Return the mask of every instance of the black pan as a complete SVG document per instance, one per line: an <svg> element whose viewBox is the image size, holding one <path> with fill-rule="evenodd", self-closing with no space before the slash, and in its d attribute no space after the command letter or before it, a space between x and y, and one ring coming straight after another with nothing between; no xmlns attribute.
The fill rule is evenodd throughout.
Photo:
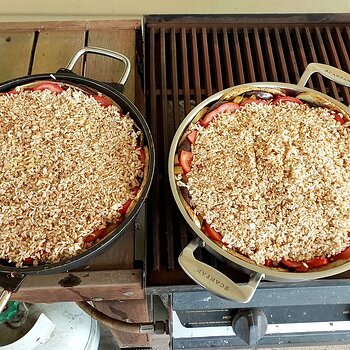
<svg viewBox="0 0 350 350"><path fill-rule="evenodd" d="M12 293L17 291L26 276L35 274L54 273L70 270L82 265L91 258L96 256L104 251L117 240L133 220L139 211L147 196L151 183L154 171L155 157L154 145L151 133L147 124L143 116L133 103L127 98L122 93L130 71L130 62L127 57L118 53L109 50L93 47L84 47L75 54L66 68L61 68L55 73L40 74L21 77L0 84L0 93L12 90L16 87L40 81L51 81L60 82L101 93L109 97L119 105L125 113L129 112L130 116L144 134L144 145L148 146L149 154L148 168L145 173L149 174L144 178L145 183L139 198L135 206L118 227L114 230L105 238L84 252L66 260L55 263L35 266L25 266L18 268L12 265L5 263L0 263L0 285L3 289L0 298L0 312L4 308ZM105 83L78 75L72 72L74 66L80 57L87 53L94 53L114 58L123 61L125 65L125 69L119 83Z"/></svg>

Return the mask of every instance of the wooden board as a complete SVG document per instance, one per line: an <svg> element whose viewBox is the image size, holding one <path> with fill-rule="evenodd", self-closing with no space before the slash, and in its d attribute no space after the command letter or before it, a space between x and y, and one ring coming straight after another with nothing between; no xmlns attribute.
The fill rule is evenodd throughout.
<svg viewBox="0 0 350 350"><path fill-rule="evenodd" d="M88 46L97 46L116 51L128 57L131 62L131 72L128 81L126 85L125 94L131 101L135 101L135 30L118 30L114 31L108 30L95 30L93 29L89 31L88 42ZM124 67L123 63L114 59L104 57L97 55L90 55L87 57L86 76L102 80L108 82L118 82L122 74Z"/></svg>
<svg viewBox="0 0 350 350"><path fill-rule="evenodd" d="M69 31L61 31L54 30L50 31L46 31L39 33L36 46L32 70L32 74L54 72L61 68L66 66L74 54L80 49L85 46L85 31L81 30ZM82 74L82 59L76 65L73 71L78 74Z"/></svg>
<svg viewBox="0 0 350 350"><path fill-rule="evenodd" d="M31 22L23 22L19 23L15 22L4 22L0 23L0 32L14 32L33 31L37 31L41 32L47 30L61 30L65 31L74 30L107 29L112 30L134 30L141 27L141 21L137 19L132 19L128 20L87 20L65 21L53 21Z"/></svg>
<svg viewBox="0 0 350 350"><path fill-rule="evenodd" d="M45 303L69 301L96 300L131 300L144 298L144 291L142 287L142 270L134 270L85 271L79 272L72 272L44 275L37 275L29 276L25 279L17 293L13 294L12 299L15 300L34 303L36 302Z"/></svg>
<svg viewBox="0 0 350 350"><path fill-rule="evenodd" d="M27 75L30 68L31 58L31 53L34 41L35 36L33 31L29 32L19 32L21 33L13 32L6 33L0 32L0 61L1 65L0 74L0 83L17 77Z"/></svg>

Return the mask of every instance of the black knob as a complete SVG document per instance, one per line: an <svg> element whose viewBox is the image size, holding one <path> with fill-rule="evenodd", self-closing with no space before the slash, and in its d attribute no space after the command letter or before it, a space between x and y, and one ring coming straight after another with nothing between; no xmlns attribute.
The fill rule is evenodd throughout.
<svg viewBox="0 0 350 350"><path fill-rule="evenodd" d="M239 338L243 340L246 344L251 345L257 345L258 341L266 334L268 324L266 316L261 309L240 309L233 319L232 324L234 331Z"/></svg>

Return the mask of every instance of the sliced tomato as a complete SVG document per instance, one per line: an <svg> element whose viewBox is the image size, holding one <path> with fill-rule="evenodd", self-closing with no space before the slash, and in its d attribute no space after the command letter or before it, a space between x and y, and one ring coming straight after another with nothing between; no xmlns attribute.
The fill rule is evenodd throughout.
<svg viewBox="0 0 350 350"><path fill-rule="evenodd" d="M276 105L280 103L292 102L294 103L301 104L299 105L303 104L303 102L297 98L288 96L279 96L275 98L272 103L274 104L272 105Z"/></svg>
<svg viewBox="0 0 350 350"><path fill-rule="evenodd" d="M108 106L112 105L112 101L108 98L104 96L96 95L91 96L102 106L104 107L108 107Z"/></svg>
<svg viewBox="0 0 350 350"><path fill-rule="evenodd" d="M101 228L96 230L91 234L85 238L85 242L88 243L92 242L97 239L99 238L99 239L103 238L106 234L106 228Z"/></svg>
<svg viewBox="0 0 350 350"><path fill-rule="evenodd" d="M222 238L221 234L213 229L208 223L204 222L202 230L207 236L213 240L221 243L222 242Z"/></svg>
<svg viewBox="0 0 350 350"><path fill-rule="evenodd" d="M23 260L23 264L28 265L32 265L33 263L33 258L26 258L24 259Z"/></svg>
<svg viewBox="0 0 350 350"><path fill-rule="evenodd" d="M273 261L271 259L267 259L265 262L265 266L269 267L273 267Z"/></svg>
<svg viewBox="0 0 350 350"><path fill-rule="evenodd" d="M201 125L205 127L207 127L212 120L220 114L218 113L233 112L240 108L241 107L237 104L232 102L228 102L221 105L217 108L205 115L205 116L200 122Z"/></svg>
<svg viewBox="0 0 350 350"><path fill-rule="evenodd" d="M179 162L185 174L189 172L191 169L191 163L193 159L193 155L191 152L182 150L180 153L179 160Z"/></svg>
<svg viewBox="0 0 350 350"><path fill-rule="evenodd" d="M13 90L11 90L7 92L5 93L9 95L14 95L19 94L19 91Z"/></svg>
<svg viewBox="0 0 350 350"><path fill-rule="evenodd" d="M64 90L63 88L56 83L49 82L45 82L43 83L42 83L33 88L32 87L32 91L41 91L47 89L51 91L53 93L59 94L63 92Z"/></svg>
<svg viewBox="0 0 350 350"><path fill-rule="evenodd" d="M298 261L294 261L288 260L283 258L281 261L281 262L284 266L289 268L294 269L301 267L306 267L301 263L303 262Z"/></svg>
<svg viewBox="0 0 350 350"><path fill-rule="evenodd" d="M308 268L304 266L301 266L294 269L296 270L294 271L299 272L306 272L310 270Z"/></svg>
<svg viewBox="0 0 350 350"><path fill-rule="evenodd" d="M192 143L190 144L194 144L195 143L197 138L198 132L197 130L194 130L187 136L188 140Z"/></svg>
<svg viewBox="0 0 350 350"><path fill-rule="evenodd" d="M310 260L306 261L306 265L307 264L309 268L314 268L323 266L328 264L329 262L330 261L326 258L319 258L317 257Z"/></svg>
<svg viewBox="0 0 350 350"><path fill-rule="evenodd" d="M138 147L140 146L136 147L136 150L139 151L139 155L138 156L143 165L145 164L146 154L145 156L145 151L143 147Z"/></svg>
<svg viewBox="0 0 350 350"><path fill-rule="evenodd" d="M331 257L332 262L333 261L345 259L349 259L350 257L350 246L348 247L340 253Z"/></svg>
<svg viewBox="0 0 350 350"><path fill-rule="evenodd" d="M239 104L241 107L249 104L259 104L268 105L269 103L268 101L264 100L257 100L249 99Z"/></svg>
<svg viewBox="0 0 350 350"><path fill-rule="evenodd" d="M133 200L134 199L129 199L122 207L118 212L121 214L119 215L125 215ZM133 190L134 196L136 196L139 190L139 187L135 187Z"/></svg>
<svg viewBox="0 0 350 350"><path fill-rule="evenodd" d="M334 120L335 120L341 124L344 124L345 122L345 120L337 113L335 113L334 116Z"/></svg>

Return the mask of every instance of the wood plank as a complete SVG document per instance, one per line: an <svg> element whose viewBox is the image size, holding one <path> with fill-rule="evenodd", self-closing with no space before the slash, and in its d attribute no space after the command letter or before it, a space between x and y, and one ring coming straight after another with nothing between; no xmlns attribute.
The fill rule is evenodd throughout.
<svg viewBox="0 0 350 350"><path fill-rule="evenodd" d="M6 81L20 76L27 75L29 70L31 59L31 53L34 41L35 34L34 31L27 31L19 33L9 32L6 33L2 32L0 34L0 63L1 67L0 72L0 82Z"/></svg>
<svg viewBox="0 0 350 350"><path fill-rule="evenodd" d="M142 300L130 300L127 302L122 301L98 302L93 303L99 311L103 312L109 316L123 321L130 322L149 322L150 320L148 315L147 300L146 298ZM110 330L120 348L127 348L131 346L136 347L134 348L150 347L150 336L147 334L136 334L117 331L110 328Z"/></svg>
<svg viewBox="0 0 350 350"><path fill-rule="evenodd" d="M116 51L127 56L131 62L131 72L125 88L125 94L131 101L135 101L135 69L136 71L135 62L135 30L90 30L88 38L88 46L96 46ZM124 65L122 62L109 58L98 55L88 55L86 63L86 76L89 77L98 79L107 82L118 82L124 69Z"/></svg>
<svg viewBox="0 0 350 350"><path fill-rule="evenodd" d="M15 31L39 31L39 32L47 30L79 30L102 29L110 29L127 30L140 28L141 24L141 21L137 19L132 19L130 20L97 20L93 21L89 20L75 21L54 21L32 22L4 22L0 23L0 31L14 32Z"/></svg>
<svg viewBox="0 0 350 350"><path fill-rule="evenodd" d="M85 46L85 30L69 31L61 31L53 30L51 31L46 31L39 33L34 58L32 70L32 74L40 73L55 72L60 68L65 67L75 53L78 50ZM82 60L80 60L74 69L75 73L82 74Z"/></svg>
<svg viewBox="0 0 350 350"><path fill-rule="evenodd" d="M134 269L128 270L90 271L72 272L43 275L32 275L27 277L17 293L13 294L12 300L15 300L34 303L36 302L45 303L69 301L96 300L132 300L144 298L144 291L142 287L142 270Z"/></svg>
<svg viewBox="0 0 350 350"><path fill-rule="evenodd" d="M131 227L109 248L98 256L90 260L88 265L89 269L94 270L122 269L128 269L133 268L134 262L134 225L131 223ZM81 271L84 267L82 267L77 270Z"/></svg>

